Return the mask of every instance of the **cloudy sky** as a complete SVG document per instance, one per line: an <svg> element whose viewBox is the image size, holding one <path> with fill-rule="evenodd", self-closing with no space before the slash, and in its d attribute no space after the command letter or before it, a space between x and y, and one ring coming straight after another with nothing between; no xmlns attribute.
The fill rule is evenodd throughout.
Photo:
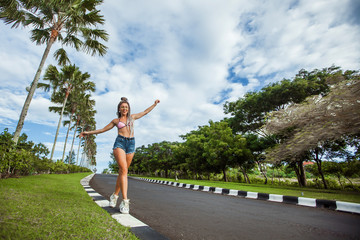
<svg viewBox="0 0 360 240"><path fill-rule="evenodd" d="M80 67L80 71L90 73L92 81L96 82L96 91L93 97L96 101L96 116L97 128L102 128L115 117L116 107L122 96L126 96L130 102L133 113L143 111L157 99L162 101L150 114L136 121L135 129L136 145L140 146L163 141L181 141L179 136L208 123L209 120L217 121L224 118L223 105L225 101L233 101L244 95L248 91L255 91L272 82L293 77L300 69L313 70L336 65L343 69L360 70L360 0L274 0L270 1L214 0L136 0L132 1L118 0L105 0L100 8L107 22L103 27L109 33L108 52L105 57L94 57L68 49L71 61ZM31 84L45 47L36 45L29 40L29 28L12 29L1 21L0 28L0 129L8 128L10 132L14 132L27 93L25 87ZM59 116L48 111L50 105L49 94L37 89L31 104L23 130L32 141L45 143L51 149ZM117 132L115 128L108 132L97 136L97 169L101 171L106 168L110 159L110 154ZM66 129L62 127L56 148L55 158L61 158L66 133ZM56 64L51 55L45 64ZM60 46L54 44L51 54ZM70 137L68 146L72 143ZM78 142L76 138L76 150Z"/></svg>

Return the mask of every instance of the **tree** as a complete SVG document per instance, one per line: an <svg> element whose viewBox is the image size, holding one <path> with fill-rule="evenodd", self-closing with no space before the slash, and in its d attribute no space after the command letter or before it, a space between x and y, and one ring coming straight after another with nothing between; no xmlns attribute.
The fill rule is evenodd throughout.
<svg viewBox="0 0 360 240"><path fill-rule="evenodd" d="M65 163L70 164L75 164L75 152L73 151L74 152L69 151L69 153L66 158L65 161Z"/></svg>
<svg viewBox="0 0 360 240"><path fill-rule="evenodd" d="M93 116L95 115L96 111L94 110L93 109L95 105L95 100L90 99L90 95L88 94L81 93L76 95L73 102L72 100L72 104L71 108L74 109L70 118L69 127L71 126L71 121L74 114L76 115L75 118L75 125L73 126L74 130L73 138L70 152L72 152L76 135L76 132L80 131L79 127L81 116L85 114L89 114ZM64 152L66 145L66 141L65 140Z"/></svg>
<svg viewBox="0 0 360 240"><path fill-rule="evenodd" d="M281 140L278 145L268 151L267 158L272 161L292 161L297 162L298 170L301 170L302 166L299 162L302 159L314 160L317 164L319 173L322 179L325 188L327 188L326 180L322 172L321 156L333 146L335 142L351 136L359 135L360 123L360 106L358 102L358 95L360 91L360 77L358 73L354 71L349 71L343 72L340 70L326 76L325 82L329 87L330 91L324 94L310 96L300 103L292 105L284 109L272 112L263 128L267 132L281 136ZM297 175L301 171L296 171ZM307 183L302 180L303 183Z"/></svg>
<svg viewBox="0 0 360 240"><path fill-rule="evenodd" d="M330 92L326 95L317 95L308 97L303 103L295 104L285 109L278 111L272 113L264 127L265 130L272 133L282 134L284 138L282 142L269 152L268 158L280 160L287 158L295 158L302 155L308 150L315 149L327 141L335 141L350 136L359 135L360 131L360 106L358 98L360 91L360 77L358 73L353 71L347 71L343 73L340 71L327 78L327 81L330 86Z"/></svg>
<svg viewBox="0 0 360 240"><path fill-rule="evenodd" d="M169 170L171 169L174 164L173 158L172 143L167 141L164 141L160 143L156 143L152 144L151 148L150 148L152 152L152 158L156 158L157 165L159 170L161 170L165 172L165 178L168 178L169 174Z"/></svg>
<svg viewBox="0 0 360 240"><path fill-rule="evenodd" d="M249 158L250 158L257 164L259 169L261 173L265 179L265 183L266 185L268 180L267 178L267 174L266 169L267 171L266 153L266 149L274 145L276 140L272 137L261 137L255 134L249 134L245 136L246 139L247 147L250 151Z"/></svg>
<svg viewBox="0 0 360 240"><path fill-rule="evenodd" d="M180 136L186 141L181 145L176 154L178 161L181 161L181 159L185 159L182 165L183 170L189 170L193 174L195 178L201 177L201 174L206 173L209 179L211 172L215 172L211 165L207 160L204 154L205 150L205 144L207 141L207 137L203 127L199 127L199 129L183 136Z"/></svg>
<svg viewBox="0 0 360 240"><path fill-rule="evenodd" d="M246 139L239 135L234 135L231 128L229 127L227 122L224 121L220 122L215 122L209 121L210 126L204 126L203 129L208 137L204 145L204 151L203 156L205 156L207 160L214 168L223 173L224 181L228 182L226 171L228 167L235 166L234 155L240 156L244 155L244 152L246 148Z"/></svg>
<svg viewBox="0 0 360 240"><path fill-rule="evenodd" d="M46 44L46 47L22 110L13 139L15 143L17 143L26 117L31 100L37 87L41 72L51 48L54 43L58 41L63 45L74 47L78 51L82 50L93 55L98 54L102 56L106 53L107 47L97 40L108 40L108 34L103 30L95 28L99 24L104 24L104 19L97 7L104 1L100 0L9 0L5 1L0 1L0 18L7 24L12 24L12 28L32 26L31 40L38 45ZM69 59L64 48L59 48L54 55L58 62L62 65L69 63Z"/></svg>
<svg viewBox="0 0 360 240"><path fill-rule="evenodd" d="M57 129L53 146L51 153L50 159L52 160L57 140L57 138L61 124L62 119L68 98L71 92L76 91L78 95L83 92L90 91L95 91L95 84L87 80L91 77L88 73L82 73L76 65L63 66L60 73L55 66L51 65L47 68L44 79L50 82L49 84L42 83L38 86L48 90L52 87L53 91L52 98L53 101L58 102L59 99L63 99L61 111Z"/></svg>
<svg viewBox="0 0 360 240"><path fill-rule="evenodd" d="M111 172L114 173L118 173L119 171L119 167L117 163L114 155L112 151L110 154L110 156L112 160L113 161L109 161L108 166Z"/></svg>
<svg viewBox="0 0 360 240"><path fill-rule="evenodd" d="M326 94L329 89L325 79L333 73L338 71L339 67L331 67L320 70L313 70L312 72L308 72L305 70L300 70L293 80L285 79L280 82L273 83L263 88L258 92L249 92L243 97L234 102L226 102L224 105L224 112L227 114L231 114L231 117L226 119L235 133L255 133L259 135L265 136L268 134L261 128L264 124L268 113L286 108L293 103L300 103L307 97L316 94Z"/></svg>
<svg viewBox="0 0 360 240"><path fill-rule="evenodd" d="M143 145L140 147L136 148L134 158L132 164L131 171L136 172L139 174L143 173L151 175L151 173L156 171L156 169L157 169L155 165L151 163L153 154L150 151L151 146L147 147ZM109 167L110 165L111 161L110 163L109 161Z"/></svg>
<svg viewBox="0 0 360 240"><path fill-rule="evenodd" d="M79 126L77 127L77 131L80 132L87 131L91 129L95 129L96 123L95 119L94 118L96 111L91 109L87 109L86 111L84 110L80 111L80 113L78 115ZM78 159L80 151L80 147L82 146L83 148L83 152L82 157L83 156L87 155L85 154L85 150L87 147L87 136L84 137L86 138L79 138L79 141L77 159L76 164L78 164ZM80 164L81 166L84 160L83 157L82 158ZM92 134L93 138L95 137Z"/></svg>

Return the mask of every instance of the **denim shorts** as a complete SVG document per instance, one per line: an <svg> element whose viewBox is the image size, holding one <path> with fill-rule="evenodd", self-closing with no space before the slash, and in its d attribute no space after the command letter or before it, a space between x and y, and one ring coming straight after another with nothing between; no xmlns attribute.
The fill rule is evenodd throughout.
<svg viewBox="0 0 360 240"><path fill-rule="evenodd" d="M124 150L126 154L130 154L135 152L135 139L134 137L130 138L125 137L121 135L118 135L115 141L113 148L113 150L117 148L120 148Z"/></svg>

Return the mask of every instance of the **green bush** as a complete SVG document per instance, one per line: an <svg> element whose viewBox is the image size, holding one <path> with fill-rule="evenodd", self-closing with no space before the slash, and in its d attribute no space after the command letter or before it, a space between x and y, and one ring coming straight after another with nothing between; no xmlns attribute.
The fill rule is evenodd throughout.
<svg viewBox="0 0 360 240"><path fill-rule="evenodd" d="M325 179L327 185L329 189L339 189L340 191L341 187L338 182L334 179L326 178L328 179Z"/></svg>
<svg viewBox="0 0 360 240"><path fill-rule="evenodd" d="M254 184L264 184L265 180L266 179L258 177L256 176L250 175L249 178L251 183Z"/></svg>
<svg viewBox="0 0 360 240"><path fill-rule="evenodd" d="M41 143L36 145L32 142L27 140L26 134L22 134L17 145L12 140L12 136L6 128L0 135L0 177L22 176L34 174L49 173L67 173L88 172L92 171L88 169L80 166L66 164L61 161L54 162L46 158L46 156L50 151Z"/></svg>

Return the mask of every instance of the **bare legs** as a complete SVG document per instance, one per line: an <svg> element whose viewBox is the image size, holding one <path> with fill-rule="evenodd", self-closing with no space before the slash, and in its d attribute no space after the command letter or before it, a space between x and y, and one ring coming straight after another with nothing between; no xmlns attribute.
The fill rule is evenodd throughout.
<svg viewBox="0 0 360 240"><path fill-rule="evenodd" d="M115 195L119 195L120 191L121 191L123 199L128 199L127 197L128 183L127 175L128 173L128 169L131 163L134 156L134 153L129 154L125 154L124 150L120 148L117 148L113 150L114 156L118 164L119 168L119 176L118 174L115 190Z"/></svg>

